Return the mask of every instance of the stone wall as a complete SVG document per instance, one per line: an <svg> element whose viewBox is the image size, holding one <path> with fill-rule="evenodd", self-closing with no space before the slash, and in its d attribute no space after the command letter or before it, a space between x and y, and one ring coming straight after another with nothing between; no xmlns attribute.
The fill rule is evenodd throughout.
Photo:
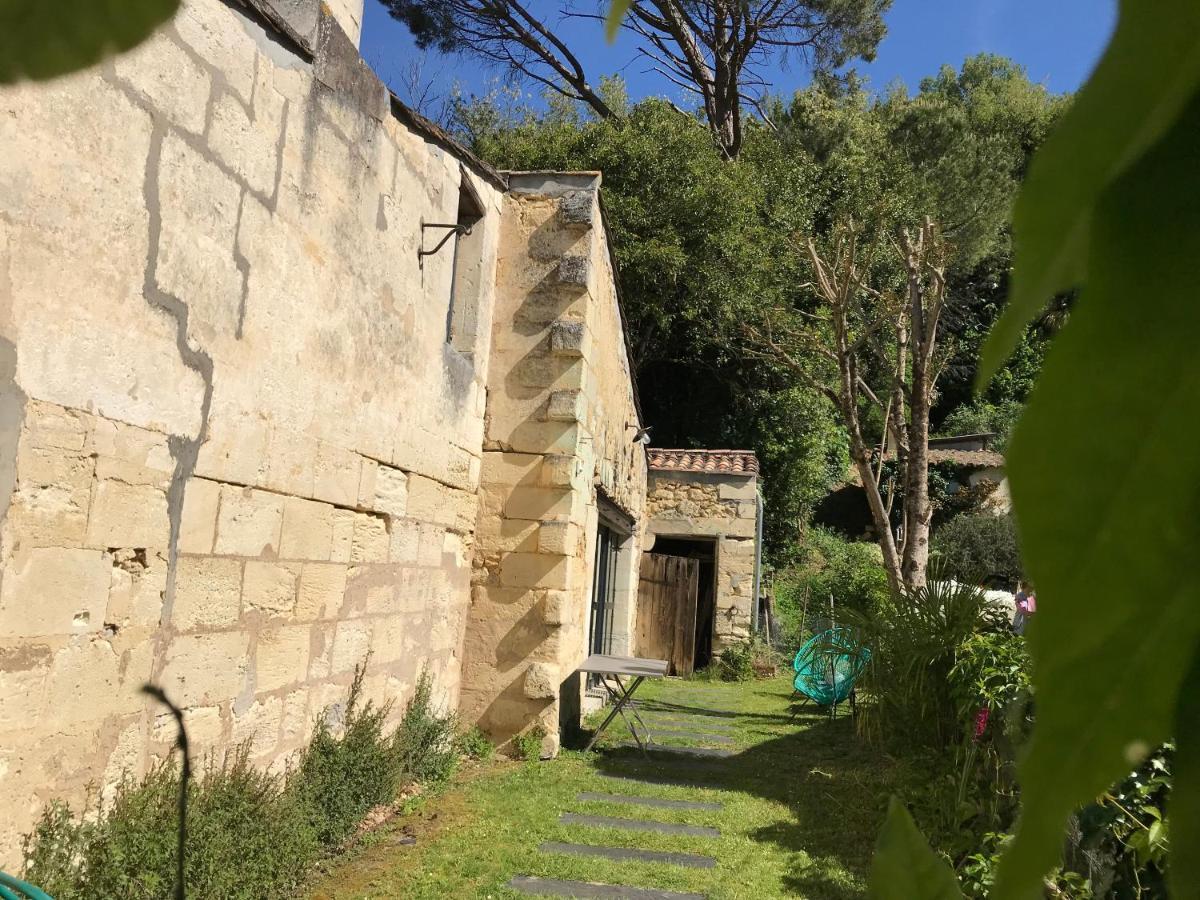
<svg viewBox="0 0 1200 900"><path fill-rule="evenodd" d="M716 654L727 646L747 640L750 633L756 559L757 480L755 475L709 472L691 472L651 469L649 477L647 507L648 529L654 536L713 539L716 565L715 612L713 627L713 647Z"/></svg>
<svg viewBox="0 0 1200 900"><path fill-rule="evenodd" d="M549 735L544 751L556 752L560 708L565 682L586 655L592 570L601 496L631 527L619 560L616 630L627 638L613 650L626 651L632 626L645 494L645 454L631 439L639 423L610 261L597 199L598 175L570 176L512 175L507 197L497 279L497 323L512 321L514 328L496 327L490 369L475 583L465 642L462 699L463 714L502 740L540 719Z"/></svg>
<svg viewBox="0 0 1200 900"><path fill-rule="evenodd" d="M138 687L154 680L185 708L197 753L249 740L255 761L276 766L304 742L318 714L343 699L355 666L369 658L367 693L402 703L422 666L429 666L442 701L457 702L477 504L502 181L393 117L388 96L327 11L314 26L310 56L254 13L213 0L190 0L173 24L135 51L75 77L0 90L0 632L0 795L7 799L0 831L0 861L12 864L17 838L51 796L80 800L89 781L108 791L123 770L138 772L170 751L171 727ZM418 263L422 221L455 221L462 177L470 179L486 213L475 227L479 288L470 296L475 332L446 340L452 248ZM548 479L574 479L572 445L565 440L562 469L547 463ZM579 535L550 529L538 541L566 546Z"/></svg>

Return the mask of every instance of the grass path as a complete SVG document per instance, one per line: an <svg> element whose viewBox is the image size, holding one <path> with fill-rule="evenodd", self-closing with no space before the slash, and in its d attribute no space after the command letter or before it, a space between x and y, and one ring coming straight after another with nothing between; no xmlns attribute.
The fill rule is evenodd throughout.
<svg viewBox="0 0 1200 900"><path fill-rule="evenodd" d="M772 897L860 898L871 849L894 774L891 766L854 737L851 721L810 713L789 721L787 702L791 683L784 677L770 681L731 685L694 680L647 683L639 695L644 716L688 737L660 736L663 744L734 751L730 758L682 758L657 754L647 761L638 751L611 747L629 736L614 725L606 750L586 755L567 751L556 761L537 763L498 762L463 772L444 794L382 829L311 888L310 900L373 898L511 898L527 896L507 886L515 875L634 886L703 895L714 900L755 900ZM693 855L716 859L710 868L540 851L543 843L587 845ZM719 835L647 831L560 822L563 813L688 825L719 831ZM620 795L688 803L657 805L616 803L588 795Z"/></svg>

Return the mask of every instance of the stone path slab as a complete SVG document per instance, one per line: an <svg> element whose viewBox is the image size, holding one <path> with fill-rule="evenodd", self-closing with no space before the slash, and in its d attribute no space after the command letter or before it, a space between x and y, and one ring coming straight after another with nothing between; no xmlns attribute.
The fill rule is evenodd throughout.
<svg viewBox="0 0 1200 900"><path fill-rule="evenodd" d="M655 744L648 748L650 752L667 755L679 755L718 758L727 758L735 755L735 751L710 748L701 748L659 745ZM641 749L639 744L635 741L625 741L617 743L617 747L626 748Z"/></svg>
<svg viewBox="0 0 1200 900"><path fill-rule="evenodd" d="M552 879L527 876L517 876L508 883L511 888L529 895L553 896L571 898L606 898L606 900L707 900L706 895L693 893L684 893L634 887Z"/></svg>
<svg viewBox="0 0 1200 900"><path fill-rule="evenodd" d="M558 820L562 824L607 828L715 838L721 836L717 829L705 826L698 826L645 820L629 819L621 817L598 816L574 813L563 813Z"/></svg>
<svg viewBox="0 0 1200 900"><path fill-rule="evenodd" d="M715 858L691 853L650 851L634 849L554 842L542 843L539 848L540 852L599 857L616 861L660 863L695 868L712 868L716 866Z"/></svg>
<svg viewBox="0 0 1200 900"><path fill-rule="evenodd" d="M630 795L611 794L591 792L583 792L578 795L577 800L587 802L596 802L637 805L656 808L707 811L718 811L723 809L723 804L716 802L711 802L676 800Z"/></svg>

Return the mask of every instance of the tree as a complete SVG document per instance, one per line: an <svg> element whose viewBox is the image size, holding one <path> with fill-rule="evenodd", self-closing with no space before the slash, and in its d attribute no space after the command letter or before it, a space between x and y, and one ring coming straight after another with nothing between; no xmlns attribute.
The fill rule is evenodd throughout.
<svg viewBox="0 0 1200 900"><path fill-rule="evenodd" d="M892 589L916 589L924 585L932 517L928 472L929 421L938 369L938 326L946 301L946 270L950 254L937 225L928 217L914 233L902 228L896 235L866 232L851 219L837 223L824 251L811 236L803 243L814 277L806 287L818 301L818 312L805 312L801 318L819 325L814 328L767 315L742 324L751 351L776 358L826 396L838 412L849 437L851 461L864 488ZM898 538L891 525L895 483L884 500L883 459L893 448L901 475L901 522ZM884 243L889 244L904 272L899 290L877 283L877 259ZM876 451L866 436L862 411L868 401L882 412L882 439ZM871 372L883 375L872 387ZM827 364L813 367L812 356ZM822 369L835 372L829 379Z"/></svg>
<svg viewBox="0 0 1200 900"><path fill-rule="evenodd" d="M882 15L892 0L633 0L622 26L638 36L638 50L654 71L698 100L714 142L725 159L737 158L745 142L744 103L752 104L763 114L762 100L768 86L763 69L787 54L800 55L815 72L835 69L855 58L871 59L885 31ZM554 29L516 0L381 0L392 16L408 25L421 48L434 46L445 52L468 52L505 67L568 98L585 103L601 118L615 118L618 114L594 86L580 60ZM565 15L600 20L598 13L566 11Z"/></svg>

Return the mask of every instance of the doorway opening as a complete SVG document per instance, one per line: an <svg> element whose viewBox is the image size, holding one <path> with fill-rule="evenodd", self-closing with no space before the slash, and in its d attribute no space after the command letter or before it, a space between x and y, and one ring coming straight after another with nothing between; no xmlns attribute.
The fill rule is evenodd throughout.
<svg viewBox="0 0 1200 900"><path fill-rule="evenodd" d="M716 539L684 538L657 536L652 549L654 554L680 557L697 560L699 564L699 580L695 629L694 670L703 669L711 663L715 612L716 558Z"/></svg>

